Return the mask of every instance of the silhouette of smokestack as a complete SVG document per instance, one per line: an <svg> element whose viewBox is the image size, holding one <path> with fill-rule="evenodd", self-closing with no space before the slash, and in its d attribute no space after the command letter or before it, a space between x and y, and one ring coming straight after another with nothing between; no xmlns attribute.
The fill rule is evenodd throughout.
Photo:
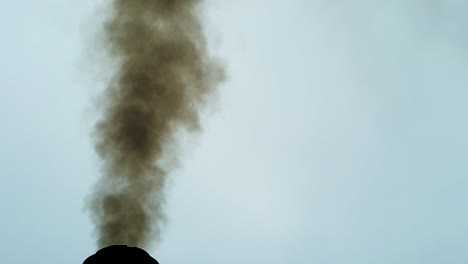
<svg viewBox="0 0 468 264"><path fill-rule="evenodd" d="M114 245L102 249L98 251L93 255L87 258L82 264L160 264L155 259L150 256L147 252L142 249L135 247L129 247L125 245Z"/></svg>

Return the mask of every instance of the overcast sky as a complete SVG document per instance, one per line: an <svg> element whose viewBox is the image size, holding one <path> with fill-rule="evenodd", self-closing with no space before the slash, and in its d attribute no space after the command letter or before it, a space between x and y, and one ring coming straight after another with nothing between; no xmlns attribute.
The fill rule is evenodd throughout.
<svg viewBox="0 0 468 264"><path fill-rule="evenodd" d="M180 154L181 166L173 172L167 190L167 224L160 244L147 250L163 264L202 263L206 264L261 263L335 264L346 263L415 264L468 263L468 38L466 34L468 2L460 0L292 0L288 1L272 0L210 0L206 6L205 22L212 50L225 61L229 78L220 88L218 100L204 115L204 131L183 141ZM106 82L100 77L90 39L99 26L102 10L91 0L18 0L5 2L0 9L0 197L0 255L3 263L80 263L96 250L92 224L85 209L85 200L99 174L99 163L93 150L91 133L96 114L95 98Z"/></svg>

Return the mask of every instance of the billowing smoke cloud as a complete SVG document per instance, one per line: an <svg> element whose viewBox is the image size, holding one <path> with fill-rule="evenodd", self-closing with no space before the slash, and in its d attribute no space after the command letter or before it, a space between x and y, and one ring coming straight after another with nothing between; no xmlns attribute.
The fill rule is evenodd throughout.
<svg viewBox="0 0 468 264"><path fill-rule="evenodd" d="M96 125L96 150L103 161L103 174L92 195L92 204L91 209L98 233L98 243L99 247L117 244L145 247L151 242L158 239L164 215L162 205L164 200L163 190L170 168L161 163L173 143L175 133L180 129L197 130L199 126L198 112L222 78L223 72L216 59L209 56L199 16L200 1L192 0L113 0L112 5L112 14L105 24L105 47L117 64L117 70L104 95L103 115Z"/></svg>

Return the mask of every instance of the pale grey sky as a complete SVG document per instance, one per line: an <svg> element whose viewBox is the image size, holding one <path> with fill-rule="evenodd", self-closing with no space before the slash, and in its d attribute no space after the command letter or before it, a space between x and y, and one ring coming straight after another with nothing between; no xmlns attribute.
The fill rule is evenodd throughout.
<svg viewBox="0 0 468 264"><path fill-rule="evenodd" d="M301 1L257 0L220 1L210 0L207 4L206 23L212 48L226 63L230 79L220 88L219 101L205 117L205 131L182 144L180 168L172 174L168 188L167 205L168 222L160 246L148 250L163 264L202 263L295 263L302 264L375 263L428 264L468 262L468 149L468 74L467 2L458 0L358 0L354 1L322 0ZM18 0L5 3L0 10L1 99L0 108L0 191L1 225L0 253L5 263L80 263L95 250L92 225L84 208L85 199L99 173L98 161L93 151L90 135L95 115L93 101L104 83L95 76L97 68L89 57L89 38L99 19L90 19L100 12L94 1L48 0Z"/></svg>

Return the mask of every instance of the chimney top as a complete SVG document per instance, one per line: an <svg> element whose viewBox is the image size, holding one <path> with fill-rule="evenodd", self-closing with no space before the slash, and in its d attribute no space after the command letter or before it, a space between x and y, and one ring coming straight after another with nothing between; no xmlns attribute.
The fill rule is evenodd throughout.
<svg viewBox="0 0 468 264"><path fill-rule="evenodd" d="M159 264L156 260L149 255L145 250L135 247L129 247L125 245L115 245L107 247L101 249L86 259L82 264Z"/></svg>

